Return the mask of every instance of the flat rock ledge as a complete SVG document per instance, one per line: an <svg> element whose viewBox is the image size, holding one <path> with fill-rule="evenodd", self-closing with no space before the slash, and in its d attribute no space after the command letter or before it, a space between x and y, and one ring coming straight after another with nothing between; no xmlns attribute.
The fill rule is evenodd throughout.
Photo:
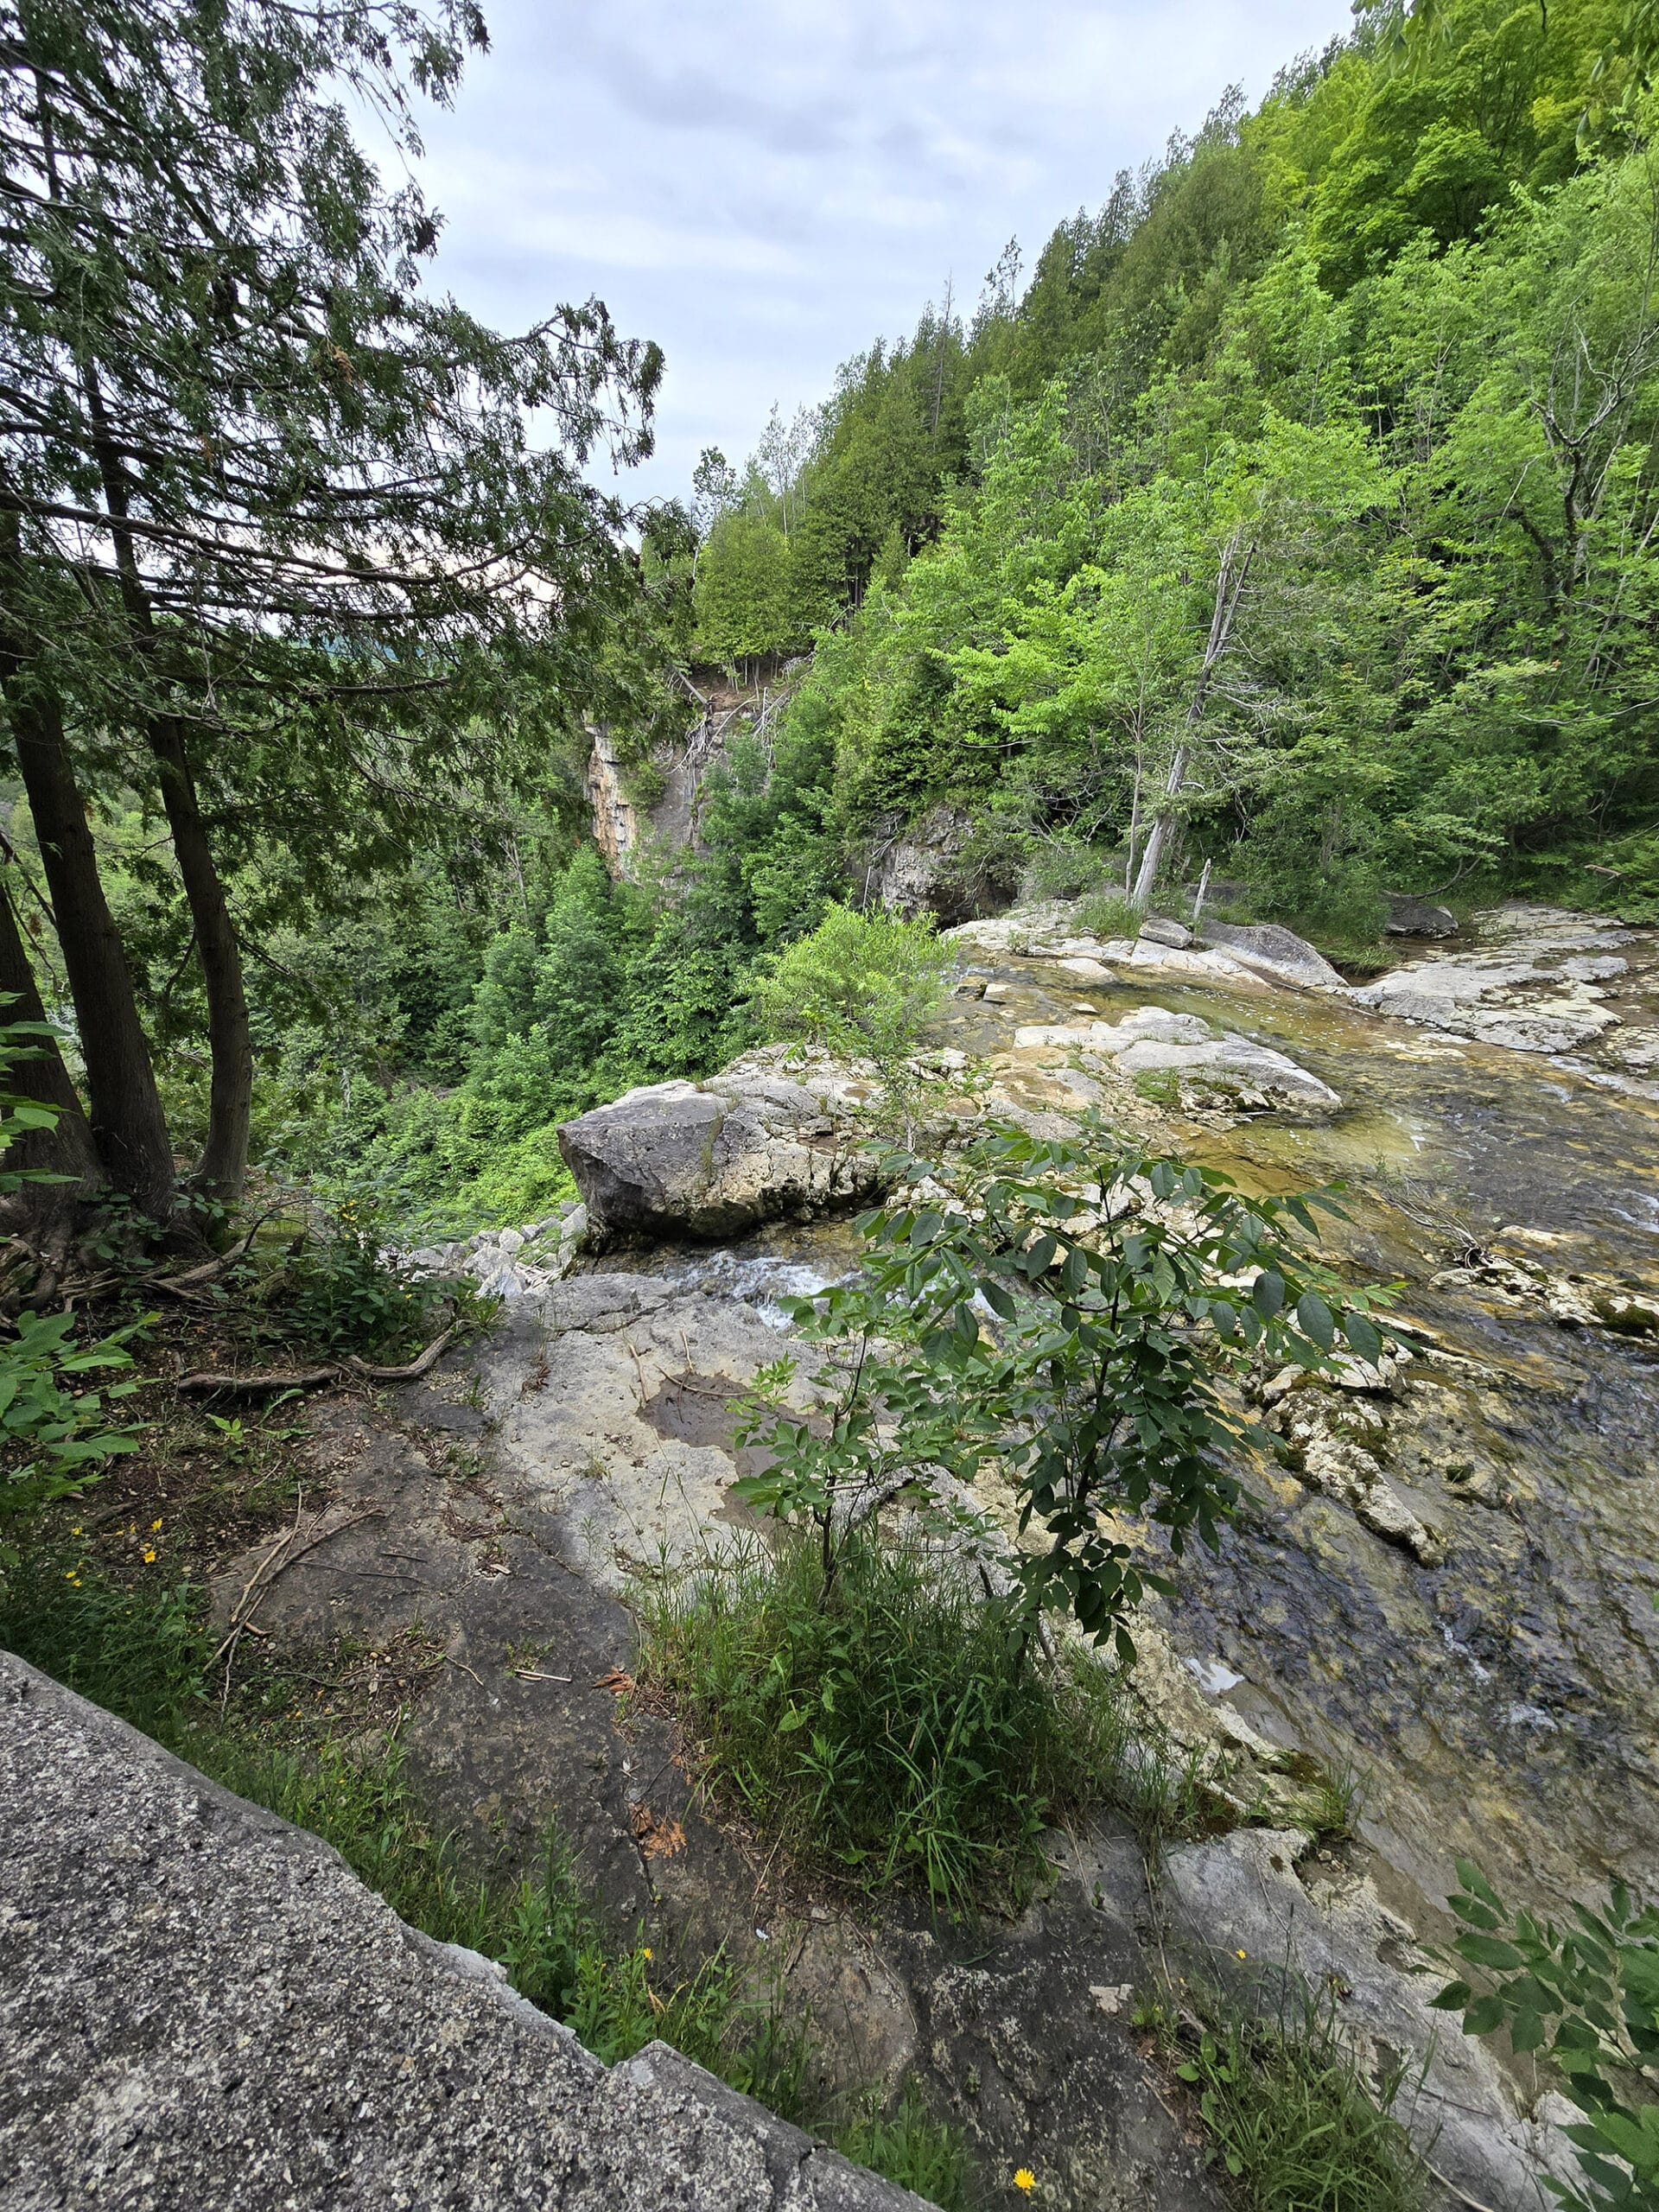
<svg viewBox="0 0 1659 2212"><path fill-rule="evenodd" d="M490 1961L410 1929L324 1843L239 1799L10 1655L0 1658L0 2192L10 2212L65 2212L94 2203L111 2212L302 2212L308 2207L553 2212L920 2212L920 2201L823 2148L658 2044L610 2070L513 1991Z"/></svg>

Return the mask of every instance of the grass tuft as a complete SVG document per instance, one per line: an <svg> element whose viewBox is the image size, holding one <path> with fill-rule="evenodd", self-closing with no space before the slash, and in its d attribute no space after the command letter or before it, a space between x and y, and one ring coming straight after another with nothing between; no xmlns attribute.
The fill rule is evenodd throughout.
<svg viewBox="0 0 1659 2212"><path fill-rule="evenodd" d="M1043 1831L1091 1803L1125 1796L1159 1826L1184 1785L1169 1764L1136 1756L1128 1704L1118 1680L1081 1654L1058 1669L1020 1658L968 1569L918 1543L885 1546L872 1534L849 1535L827 1602L815 1547L798 1538L702 1567L653 1591L645 1600L643 1676L667 1694L700 1741L714 1787L728 1804L780 1837L793 1859L870 1891L918 1885L943 1909L1018 1909L1044 1878Z"/></svg>
<svg viewBox="0 0 1659 2212"><path fill-rule="evenodd" d="M1136 2024L1148 2029L1197 2098L1201 2118L1248 2212L1423 2212L1427 2171L1392 2108L1408 2077L1403 2063L1373 2090L1351 2050L1337 2037L1329 2014L1307 1996L1298 2006L1288 1999L1278 2019L1249 2018L1221 1995L1213 1992L1203 2001L1204 2019L1168 1997L1147 1999L1136 2011Z"/></svg>

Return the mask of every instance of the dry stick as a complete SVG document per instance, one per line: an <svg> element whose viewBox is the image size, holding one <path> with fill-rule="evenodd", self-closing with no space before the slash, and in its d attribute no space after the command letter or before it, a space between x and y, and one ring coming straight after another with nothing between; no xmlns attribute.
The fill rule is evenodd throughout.
<svg viewBox="0 0 1659 2212"><path fill-rule="evenodd" d="M374 1366L351 1355L346 1361L304 1370L269 1370L242 1376L210 1370L199 1370L181 1377L175 1387L181 1391L218 1391L247 1393L287 1389L302 1389L343 1380L353 1374L375 1381L404 1381L418 1379L427 1373L454 1337L459 1325L452 1325L411 1363L397 1367Z"/></svg>
<svg viewBox="0 0 1659 2212"><path fill-rule="evenodd" d="M369 1519L385 1516L385 1508L372 1506L317 1533L296 1550L290 1548L300 1525L297 1513L294 1529L262 1560L239 1602L230 1629L213 1656L215 1663L222 1655L226 1661L226 1675L220 1706L226 1704L237 1643L251 1624L252 1615L280 1575L327 1541ZM277 1561L267 1575L266 1566L272 1559ZM286 1551L286 1555L276 1560L278 1551Z"/></svg>

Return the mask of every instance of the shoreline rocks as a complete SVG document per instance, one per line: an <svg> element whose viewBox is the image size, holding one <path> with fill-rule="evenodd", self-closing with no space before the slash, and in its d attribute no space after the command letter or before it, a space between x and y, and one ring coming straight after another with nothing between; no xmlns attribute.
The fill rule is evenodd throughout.
<svg viewBox="0 0 1659 2212"><path fill-rule="evenodd" d="M1147 1005L1125 1015L1116 1024L1097 1020L1079 1024L1023 1026L1014 1031L1016 1050L1076 1046L1082 1054L1109 1061L1128 1077L1167 1076L1173 1077L1185 1110L1271 1111L1296 1117L1324 1119L1341 1109L1342 1100L1335 1090L1287 1056L1237 1033L1217 1033L1202 1019Z"/></svg>

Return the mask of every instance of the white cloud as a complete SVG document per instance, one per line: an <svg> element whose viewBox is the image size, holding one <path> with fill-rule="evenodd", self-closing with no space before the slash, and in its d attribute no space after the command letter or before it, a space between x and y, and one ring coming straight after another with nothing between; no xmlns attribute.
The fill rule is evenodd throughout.
<svg viewBox="0 0 1659 2212"><path fill-rule="evenodd" d="M740 461L752 447L774 397L786 410L825 396L836 364L880 335L902 332L950 277L966 309L1009 234L1020 236L1028 267L1057 219L1105 199L1116 171L1160 152L1173 129L1194 129L1231 80L1258 98L1278 66L1348 27L1345 0L486 0L494 50L474 66L452 112L430 118L423 182L448 218L435 281L498 325L524 325L556 300L599 291L626 332L657 338L669 355L655 459L639 474L640 496L683 490L700 447L715 442Z"/></svg>

